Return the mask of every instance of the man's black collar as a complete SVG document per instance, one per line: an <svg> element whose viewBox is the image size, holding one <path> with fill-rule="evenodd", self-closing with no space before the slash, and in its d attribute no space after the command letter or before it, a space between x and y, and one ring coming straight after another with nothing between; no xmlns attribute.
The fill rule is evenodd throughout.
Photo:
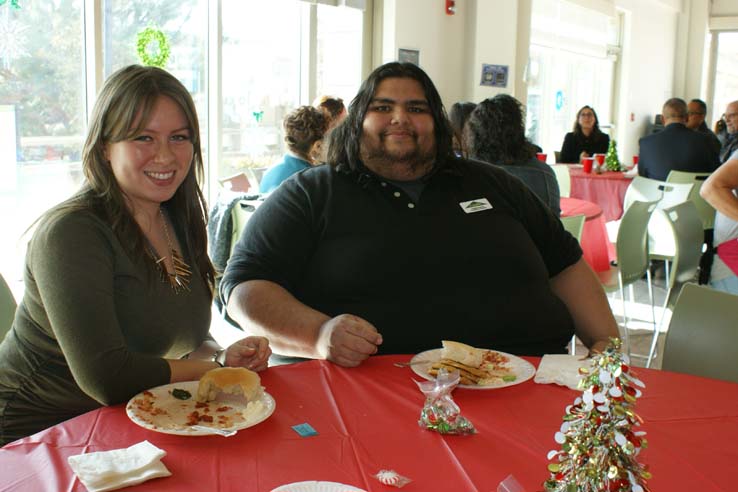
<svg viewBox="0 0 738 492"><path fill-rule="evenodd" d="M360 161L356 169L352 169L347 163L340 163L335 167L337 172L351 177L363 186L371 182L380 182L386 179L370 170ZM449 156L444 159L436 162L430 172L420 179L428 181L437 175L446 175L459 177L464 176L459 167L464 158L454 156Z"/></svg>

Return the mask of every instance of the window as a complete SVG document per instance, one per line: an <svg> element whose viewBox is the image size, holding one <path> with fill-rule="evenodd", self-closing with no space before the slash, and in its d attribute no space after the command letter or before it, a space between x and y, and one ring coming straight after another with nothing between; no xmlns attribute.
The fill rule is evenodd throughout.
<svg viewBox="0 0 738 492"><path fill-rule="evenodd" d="M610 16L559 0L533 0L530 57L527 72L528 93L526 119L527 136L549 153L560 150L565 134L572 129L578 110L585 105L592 106L597 113L600 127L606 134L611 125L612 90L616 59L609 48L618 44L618 18Z"/></svg>
<svg viewBox="0 0 738 492"><path fill-rule="evenodd" d="M735 47L738 45L738 32L722 32L717 34L717 56L714 83L714 94L712 110L713 119L718 119L723 113L727 105L738 98L738 52ZM708 120L708 126L713 127Z"/></svg>
<svg viewBox="0 0 738 492"><path fill-rule="evenodd" d="M20 9L12 9L9 3L0 7L0 56L0 204L3 239L0 243L0 269L13 290L21 274L24 241L23 233L42 212L69 196L81 183L80 155L86 128L85 107L85 76L83 46L83 6L81 0L60 2L25 2Z"/></svg>
<svg viewBox="0 0 738 492"><path fill-rule="evenodd" d="M87 103L99 89L87 83L105 77L127 64L139 63L136 48L137 34L151 25L164 33L171 48L167 68L191 91L198 110L208 176L218 178L253 168L266 168L284 154L282 118L299 104L310 104L317 93L332 93L349 101L359 87L362 76L364 11L350 6L322 5L299 0L51 0L40 2L21 2L22 9L13 9L7 4L0 6L0 194L0 207L6 211L0 220L5 235L0 248L0 270L14 289L21 276L23 255L21 235L39 215L77 190L82 182L80 156L87 125ZM96 18L99 41L86 39L85 20L94 14ZM221 148L211 148L213 133L220 136ZM101 67L85 63L85 47L88 60L101 60ZM218 184L211 185L210 202L214 201ZM211 33L210 27L220 24L220 34ZM215 52L221 63L210 61ZM213 12L220 12L220 19L212 19ZM208 107L219 99L219 108ZM221 98L212 97L217 87ZM215 122L210 114L220 115Z"/></svg>
<svg viewBox="0 0 738 492"><path fill-rule="evenodd" d="M256 4L240 0L231 0L223 3L222 95L223 99L222 126L222 159L218 169L218 177L226 177L246 169L264 169L280 158L284 152L282 129L282 119L300 103L302 54L301 41L304 13L310 6L297 3L293 0L272 0Z"/></svg>

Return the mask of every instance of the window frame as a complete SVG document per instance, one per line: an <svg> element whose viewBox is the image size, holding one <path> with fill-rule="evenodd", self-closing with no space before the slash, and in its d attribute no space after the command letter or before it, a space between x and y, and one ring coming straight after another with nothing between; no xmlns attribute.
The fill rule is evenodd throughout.
<svg viewBox="0 0 738 492"><path fill-rule="evenodd" d="M206 200L210 203L216 198L219 187L217 165L209 165L222 160L222 30L222 0L208 0L208 67L208 110L206 115L199 115L200 119L207 121L208 134L206 150L203 157L205 162L205 181L202 185ZM86 106L87 124L97 95L104 81L103 46L103 0L83 0L83 15L85 26L84 54ZM301 54L300 104L310 104L316 96L317 78L317 2L302 0L303 6L303 25L308 28L303 33L304 42L301 49L307 49L307 54ZM372 48L372 28L373 0L363 0L362 62L360 78L363 79L371 70ZM350 2L322 2L334 5L343 5L350 8Z"/></svg>

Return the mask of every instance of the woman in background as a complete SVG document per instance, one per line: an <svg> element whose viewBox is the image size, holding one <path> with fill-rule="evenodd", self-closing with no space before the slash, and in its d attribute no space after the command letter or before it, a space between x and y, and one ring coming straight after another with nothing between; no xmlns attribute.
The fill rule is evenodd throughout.
<svg viewBox="0 0 738 492"><path fill-rule="evenodd" d="M347 111L344 103L341 98L327 95L317 97L312 106L322 111L324 115L328 120L328 130L332 129L343 121L347 115Z"/></svg>
<svg viewBox="0 0 738 492"><path fill-rule="evenodd" d="M322 111L311 106L302 106L289 113L283 123L288 150L283 159L268 170L263 177L260 184L260 193L269 193L279 186L285 179L300 171L322 163L322 144L323 138L329 127L330 122Z"/></svg>
<svg viewBox="0 0 738 492"><path fill-rule="evenodd" d="M508 95L501 94L485 100L478 104L467 120L464 132L464 148L469 158L483 161L499 166L525 183L549 208L558 218L560 214L560 194L557 180L551 167L535 158L536 149L525 137L523 108L520 102Z"/></svg>
<svg viewBox="0 0 738 492"><path fill-rule="evenodd" d="M463 153L462 144L464 126L470 115L476 106L476 103L470 102L456 102L451 107L449 111L449 119L453 132L453 148L454 152L457 157L462 157Z"/></svg>
<svg viewBox="0 0 738 492"><path fill-rule="evenodd" d="M567 163L579 163L585 157L590 157L597 153L606 153L609 146L609 136L601 131L596 113L592 107L588 106L583 106L578 112L573 131L566 134L560 153L560 162Z"/></svg>
<svg viewBox="0 0 738 492"><path fill-rule="evenodd" d="M176 78L159 68L132 66L119 70L106 81L94 106L81 160L85 180L79 192L41 216L27 250L24 297L17 309L13 326L0 346L0 445L10 442L99 407L125 402L142 390L170 383L199 379L206 371L224 365L265 369L270 352L266 338L250 336L222 350L209 336L214 271L206 252L205 203L197 181L204 175L198 121L190 93Z"/></svg>

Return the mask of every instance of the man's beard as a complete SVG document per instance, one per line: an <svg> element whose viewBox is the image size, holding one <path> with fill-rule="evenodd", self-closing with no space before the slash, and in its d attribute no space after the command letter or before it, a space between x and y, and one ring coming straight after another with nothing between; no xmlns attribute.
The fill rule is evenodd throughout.
<svg viewBox="0 0 738 492"><path fill-rule="evenodd" d="M435 145L424 151L416 140L415 144L412 148L402 151L394 151L388 150L385 144L385 137L380 140L380 145L370 147L364 142L362 142L360 153L362 161L366 167L379 174L391 179L391 177L381 170L390 170L402 172L403 167L405 172L401 173L416 174L421 171L429 172L436 157L436 150Z"/></svg>

